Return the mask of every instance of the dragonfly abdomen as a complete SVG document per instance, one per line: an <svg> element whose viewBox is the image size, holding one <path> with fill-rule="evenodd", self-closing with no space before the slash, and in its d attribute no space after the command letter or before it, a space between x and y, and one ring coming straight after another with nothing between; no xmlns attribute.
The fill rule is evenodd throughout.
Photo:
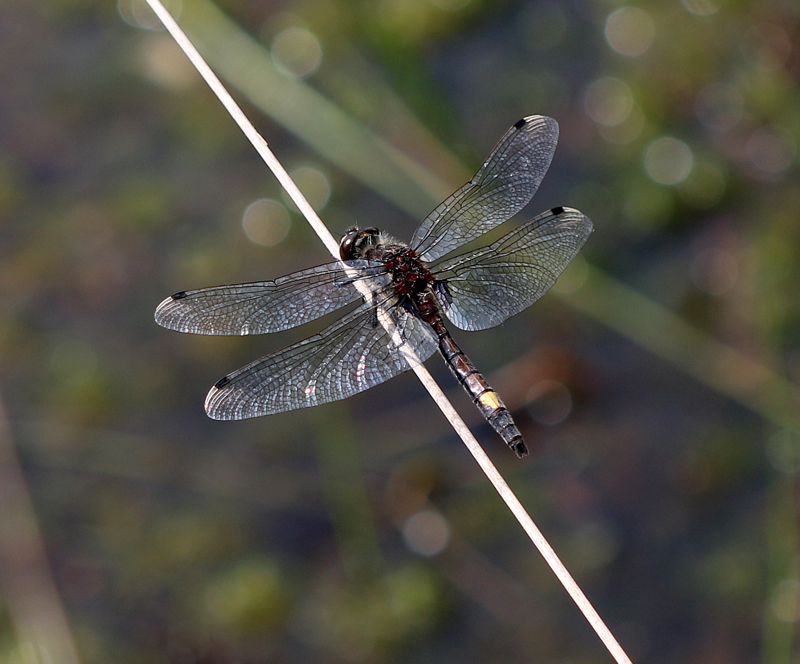
<svg viewBox="0 0 800 664"><path fill-rule="evenodd" d="M527 455L528 451L521 434L505 404L459 347L447 330L437 312L426 317L437 335L439 350L447 364L485 418L511 449L521 458Z"/></svg>

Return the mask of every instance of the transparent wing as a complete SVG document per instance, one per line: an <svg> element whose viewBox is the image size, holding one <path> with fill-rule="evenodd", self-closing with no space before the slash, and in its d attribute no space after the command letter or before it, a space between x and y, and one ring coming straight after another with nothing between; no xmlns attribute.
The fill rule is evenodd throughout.
<svg viewBox="0 0 800 664"><path fill-rule="evenodd" d="M188 333L211 335L244 335L274 332L294 327L332 312L359 299L360 295L340 263L334 262L290 274L271 281L221 286L177 293L161 302L155 311L155 322L167 328ZM380 281L382 266L366 261L349 261L348 265L358 269L360 276L374 276ZM389 281L386 275L382 281Z"/></svg>
<svg viewBox="0 0 800 664"><path fill-rule="evenodd" d="M235 420L267 415L340 400L379 384L409 369L409 364L377 320L374 307L366 303L318 334L250 364L220 380L208 393L205 404L206 412L212 419ZM424 362L437 348L437 338L430 327L400 307L390 308L390 314L403 338Z"/></svg>
<svg viewBox="0 0 800 664"><path fill-rule="evenodd" d="M583 245L593 229L591 221L579 211L569 208L555 208L534 218L488 246L445 261L434 271L436 279L445 281L444 292L439 291L442 309L455 326L465 330L480 330L495 326L529 306L549 290Z"/></svg>
<svg viewBox="0 0 800 664"><path fill-rule="evenodd" d="M473 178L436 208L417 228L409 246L428 262L442 256L487 232L520 211L531 199L537 190L552 160L558 137L558 125L554 119L543 116L531 116L521 120L506 133Z"/></svg>

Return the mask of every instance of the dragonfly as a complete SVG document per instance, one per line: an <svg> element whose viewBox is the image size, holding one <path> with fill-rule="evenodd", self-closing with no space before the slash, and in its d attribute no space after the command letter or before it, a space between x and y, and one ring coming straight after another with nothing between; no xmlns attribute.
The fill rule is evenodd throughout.
<svg viewBox="0 0 800 664"><path fill-rule="evenodd" d="M519 213L532 199L551 163L558 137L558 123L550 117L532 115L520 120L507 131L472 179L436 207L419 225L408 245L373 227L348 229L340 243L340 259L271 280L177 292L160 303L154 315L159 326L186 333L209 335L244 335L270 333L293 328L351 305L357 305L320 332L251 363L216 382L205 399L206 415L216 420L237 420L274 414L345 399L410 369L404 346L423 362L438 351L490 425L520 458L528 454L527 446L507 407L452 338L443 319L467 331L488 329L523 311L547 292L579 251L593 229L591 221L578 210L557 206L527 221L495 241L475 249L461 249Z"/></svg>

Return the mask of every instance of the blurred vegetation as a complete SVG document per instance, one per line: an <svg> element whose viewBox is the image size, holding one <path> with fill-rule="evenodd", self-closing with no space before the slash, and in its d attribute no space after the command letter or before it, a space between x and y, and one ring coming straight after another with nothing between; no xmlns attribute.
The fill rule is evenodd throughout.
<svg viewBox="0 0 800 664"><path fill-rule="evenodd" d="M789 0L738 1L477 0L174 1L169 5L336 234L352 223L378 225L407 240L421 217L472 173L507 128L525 114L549 114L561 124L560 148L529 214L557 205L578 207L594 220L597 231L551 295L497 329L457 337L516 415L533 455L519 463L485 425L440 363L429 364L634 661L788 664L800 659L797 488L800 465L800 307L799 270L800 8ZM161 330L152 321L154 306L178 289L271 278L324 261L328 257L238 130L139 0L8 0L0 6L0 387L49 559L81 661L131 663L607 661L601 645L414 380L406 375L340 404L239 423L212 423L201 410L205 392L221 375L301 337L304 330L255 339L194 338ZM24 641L4 568L0 660L11 662L48 661Z"/></svg>

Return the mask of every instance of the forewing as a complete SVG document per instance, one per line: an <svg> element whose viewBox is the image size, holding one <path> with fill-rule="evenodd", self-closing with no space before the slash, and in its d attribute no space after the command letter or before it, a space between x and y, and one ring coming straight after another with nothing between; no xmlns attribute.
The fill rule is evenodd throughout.
<svg viewBox="0 0 800 664"><path fill-rule="evenodd" d="M206 412L211 418L221 420L236 420L272 414L340 400L379 384L409 369L409 364L377 320L374 307L366 303L318 334L250 364L222 379L210 390L205 403ZM437 348L436 336L428 325L398 306L389 310L398 330L421 360L427 359Z"/></svg>
<svg viewBox="0 0 800 664"><path fill-rule="evenodd" d="M465 330L480 330L495 326L529 306L550 289L562 272L573 259L593 229L591 221L579 211L569 208L555 208L527 222L489 246L444 261L435 271L435 278L446 281L446 293L439 299L445 314L458 327Z"/></svg>
<svg viewBox="0 0 800 664"><path fill-rule="evenodd" d="M288 329L325 315L359 299L360 295L340 263L334 262L297 272L269 281L215 287L176 293L160 303L155 313L155 322L167 328L188 333L211 335L242 335L267 333ZM367 261L349 261L348 265L358 270L361 275L373 274L379 280L378 270L383 271L383 267ZM389 279L383 274L383 280Z"/></svg>
<svg viewBox="0 0 800 664"><path fill-rule="evenodd" d="M531 199L537 190L552 160L558 137L558 125L554 119L543 116L531 116L521 120L506 133L473 178L436 208L418 227L409 246L417 251L424 260L431 261L448 253L487 232L520 211Z"/></svg>

